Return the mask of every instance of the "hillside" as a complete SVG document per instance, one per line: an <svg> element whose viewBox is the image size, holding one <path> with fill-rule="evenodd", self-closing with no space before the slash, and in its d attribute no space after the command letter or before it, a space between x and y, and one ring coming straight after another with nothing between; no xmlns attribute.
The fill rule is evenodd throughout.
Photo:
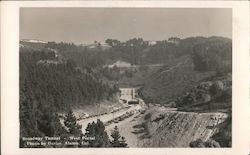
<svg viewBox="0 0 250 155"><path fill-rule="evenodd" d="M183 39L175 38L169 38L169 40L157 41L153 44L140 38L136 38L123 42L113 39L107 39L105 44L110 47L104 51L100 48L89 49L83 46L78 46L72 43L64 43L48 42L47 44L35 43L28 43L33 45L34 48L45 48L57 50L60 55L66 59L73 60L79 68L84 68L87 72L91 72L94 76L110 84L117 83L122 86L140 86L141 88L140 95L148 102L155 102L163 104L167 104L190 89L201 81L207 78L215 75L220 72L231 72L232 58L231 50L232 50L231 40L223 37L192 37ZM117 61L124 61L137 66L136 69L131 70L129 69L121 71L119 68L108 69L104 67L112 64Z"/></svg>
<svg viewBox="0 0 250 155"><path fill-rule="evenodd" d="M198 72L193 69L192 59L191 61L190 57L186 57L185 60L181 61L175 65L171 67L163 67L160 69L151 74L151 77L147 78L149 79L145 85L142 89L141 94L146 101L151 102L155 102L159 103L166 104L176 98L190 89L201 80L209 77L215 75L215 71L203 72Z"/></svg>
<svg viewBox="0 0 250 155"><path fill-rule="evenodd" d="M218 75L208 78L207 79L202 81L184 94L180 96L179 97L176 101L177 103L178 110L185 111L207 112L211 111L222 112L230 113L231 112L232 100L232 77L231 73L227 73L229 74Z"/></svg>
<svg viewBox="0 0 250 155"><path fill-rule="evenodd" d="M97 102L117 99L118 87L114 85L107 85L97 78L95 76L91 71L87 72L82 68L79 68L75 62L67 59L59 60L60 58L55 56L55 51L47 49L39 51L27 50L24 48L20 48L20 78L19 76L20 95L19 105L20 111L19 115L20 117L20 137L45 136L54 136L67 134L67 132L60 122L58 115L59 112L67 112L71 109L87 106L95 108ZM20 143L21 147L24 143Z"/></svg>
<svg viewBox="0 0 250 155"><path fill-rule="evenodd" d="M207 78L207 79L200 82L184 94L176 98L176 108L169 108L168 106L156 104L149 104L149 107L146 113L136 120L133 124L133 128L130 128L130 132L134 133L136 137L124 131L123 133L133 137L132 145L134 146L136 141L140 147L231 147L232 137L232 117L231 113L232 99L232 92L231 73L226 75L219 75Z"/></svg>
<svg viewBox="0 0 250 155"><path fill-rule="evenodd" d="M163 66L153 72L152 71L148 77L147 75L146 81L140 92L144 99L149 102L155 102L163 104L167 104L184 93L190 89L195 85L199 84L201 81L214 76L226 74L231 72L232 58L232 52L230 40L222 38L214 37L209 38L195 38L189 38L189 47L186 55L180 57L175 59L176 62L173 63L169 66ZM188 38L183 41L183 48L187 41L188 43Z"/></svg>
<svg viewBox="0 0 250 155"><path fill-rule="evenodd" d="M232 78L230 73L226 74L216 75L205 79L193 86L190 90L176 98L176 100L171 102L176 102L175 107L177 107L177 111L169 109L169 108L154 106L148 109L143 123L144 133L147 137L143 146L152 147L230 147L232 139L232 121L231 117L232 105Z"/></svg>

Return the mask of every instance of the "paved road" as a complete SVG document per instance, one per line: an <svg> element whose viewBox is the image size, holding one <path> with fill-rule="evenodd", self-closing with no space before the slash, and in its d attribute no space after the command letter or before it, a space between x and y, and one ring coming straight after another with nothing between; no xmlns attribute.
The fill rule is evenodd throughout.
<svg viewBox="0 0 250 155"><path fill-rule="evenodd" d="M81 125L82 125L82 130L84 134L85 132L85 130L88 124L88 123L92 123L93 121L96 122L98 118L99 119L103 122L104 122L104 123L113 119L117 117L121 116L127 112L138 110L142 108L142 106L140 105L134 105L130 107L131 108L121 110L116 112L103 115L90 118L84 119L77 122ZM118 123L117 125L119 125Z"/></svg>
<svg viewBox="0 0 250 155"><path fill-rule="evenodd" d="M116 123L112 123L109 125L105 127L106 131L110 137L111 133L115 126L117 126L121 135L125 137L128 145L130 146L128 147L134 147L138 146L138 141L139 143L138 137L139 136L132 133L134 130L133 126L138 124L140 118L134 118L138 115L140 115L140 117L142 117L138 111L144 109L146 105L142 99L138 98L139 100L139 104L132 105L131 104L129 108L125 108L121 110L116 112L103 115L85 119L78 121L79 124L82 125L82 132L85 133L85 130L88 124L89 123L96 122L98 118L99 119L104 123L114 119L127 113L133 111L138 113L135 113L131 116L130 117Z"/></svg>

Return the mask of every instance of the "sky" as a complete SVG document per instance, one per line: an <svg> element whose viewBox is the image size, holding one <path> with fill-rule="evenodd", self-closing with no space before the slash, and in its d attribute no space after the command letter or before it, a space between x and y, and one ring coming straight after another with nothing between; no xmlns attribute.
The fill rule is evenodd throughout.
<svg viewBox="0 0 250 155"><path fill-rule="evenodd" d="M107 38L116 39L123 41L135 38L142 38L145 40L165 40L171 37L185 38L195 36L220 36L232 38L232 9L198 8L20 8L20 39L36 39L46 41L54 41L58 42L62 41L67 42L72 42L77 44L84 43L92 43L95 41L104 42Z"/></svg>

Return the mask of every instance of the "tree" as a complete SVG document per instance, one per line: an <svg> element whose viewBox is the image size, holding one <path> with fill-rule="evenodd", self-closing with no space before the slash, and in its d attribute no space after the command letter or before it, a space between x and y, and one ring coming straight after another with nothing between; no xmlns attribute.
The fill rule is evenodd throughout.
<svg viewBox="0 0 250 155"><path fill-rule="evenodd" d="M211 147L218 147L216 148L220 147L219 143L212 139L208 139L207 141L204 141L200 139L198 139L190 143L190 147L196 147L200 148Z"/></svg>
<svg viewBox="0 0 250 155"><path fill-rule="evenodd" d="M114 130L111 134L111 136L113 139L111 142L112 147L120 147L120 141L119 140L121 137L119 133L118 128L119 127L115 126Z"/></svg>
<svg viewBox="0 0 250 155"><path fill-rule="evenodd" d="M113 47L116 46L120 45L120 41L119 40L111 39L106 39L105 42L106 43L111 46Z"/></svg>
<svg viewBox="0 0 250 155"><path fill-rule="evenodd" d="M86 129L85 137L89 137L92 139L88 141L89 144L87 145L90 147L108 147L109 145L109 140L106 130L105 132L105 127L103 123L103 122L98 119L97 120L96 124L95 122L89 123ZM94 140L92 140L93 136L94 138Z"/></svg>
<svg viewBox="0 0 250 155"><path fill-rule="evenodd" d="M219 148L220 146L220 144L216 141L212 139L208 139L205 144L206 147L214 147Z"/></svg>
<svg viewBox="0 0 250 155"><path fill-rule="evenodd" d="M109 143L111 143L111 147L127 147L127 145L126 141L124 137L120 137L122 136L120 134L117 126L116 125L112 133L111 132L111 137L114 139Z"/></svg>
<svg viewBox="0 0 250 155"><path fill-rule="evenodd" d="M128 144L126 142L125 137L121 137L121 139L120 143L121 147L127 147Z"/></svg>
<svg viewBox="0 0 250 155"><path fill-rule="evenodd" d="M189 144L189 146L195 148L193 147L200 148L204 148L205 146L204 142L200 139L198 139L194 141Z"/></svg>
<svg viewBox="0 0 250 155"><path fill-rule="evenodd" d="M65 117L64 123L68 130L69 134L71 134L75 136L80 136L82 135L82 131L81 130L82 126L78 124L77 123L76 119L72 111L73 110L69 110L68 114L66 115L66 119Z"/></svg>

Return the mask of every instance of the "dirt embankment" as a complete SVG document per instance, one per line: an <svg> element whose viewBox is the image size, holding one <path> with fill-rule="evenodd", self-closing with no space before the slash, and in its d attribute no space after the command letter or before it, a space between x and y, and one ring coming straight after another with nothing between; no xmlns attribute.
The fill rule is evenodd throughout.
<svg viewBox="0 0 250 155"><path fill-rule="evenodd" d="M141 137L140 141L144 141L143 142L141 147L189 147L190 142L200 139L206 141L219 131L218 124L224 122L228 115L224 113L201 113L185 112L171 111L167 111L163 109L160 110L156 108L151 108L153 109L149 109L144 118L145 121L142 125L144 129L144 133Z"/></svg>
<svg viewBox="0 0 250 155"><path fill-rule="evenodd" d="M120 104L117 100L117 102L105 101L100 102L102 103L97 103L93 105L83 106L85 107L77 108L73 109L74 115L78 118L83 118L87 116L85 115L89 116L98 115L104 114L112 112L110 111L118 110L125 107L126 106L121 103Z"/></svg>

